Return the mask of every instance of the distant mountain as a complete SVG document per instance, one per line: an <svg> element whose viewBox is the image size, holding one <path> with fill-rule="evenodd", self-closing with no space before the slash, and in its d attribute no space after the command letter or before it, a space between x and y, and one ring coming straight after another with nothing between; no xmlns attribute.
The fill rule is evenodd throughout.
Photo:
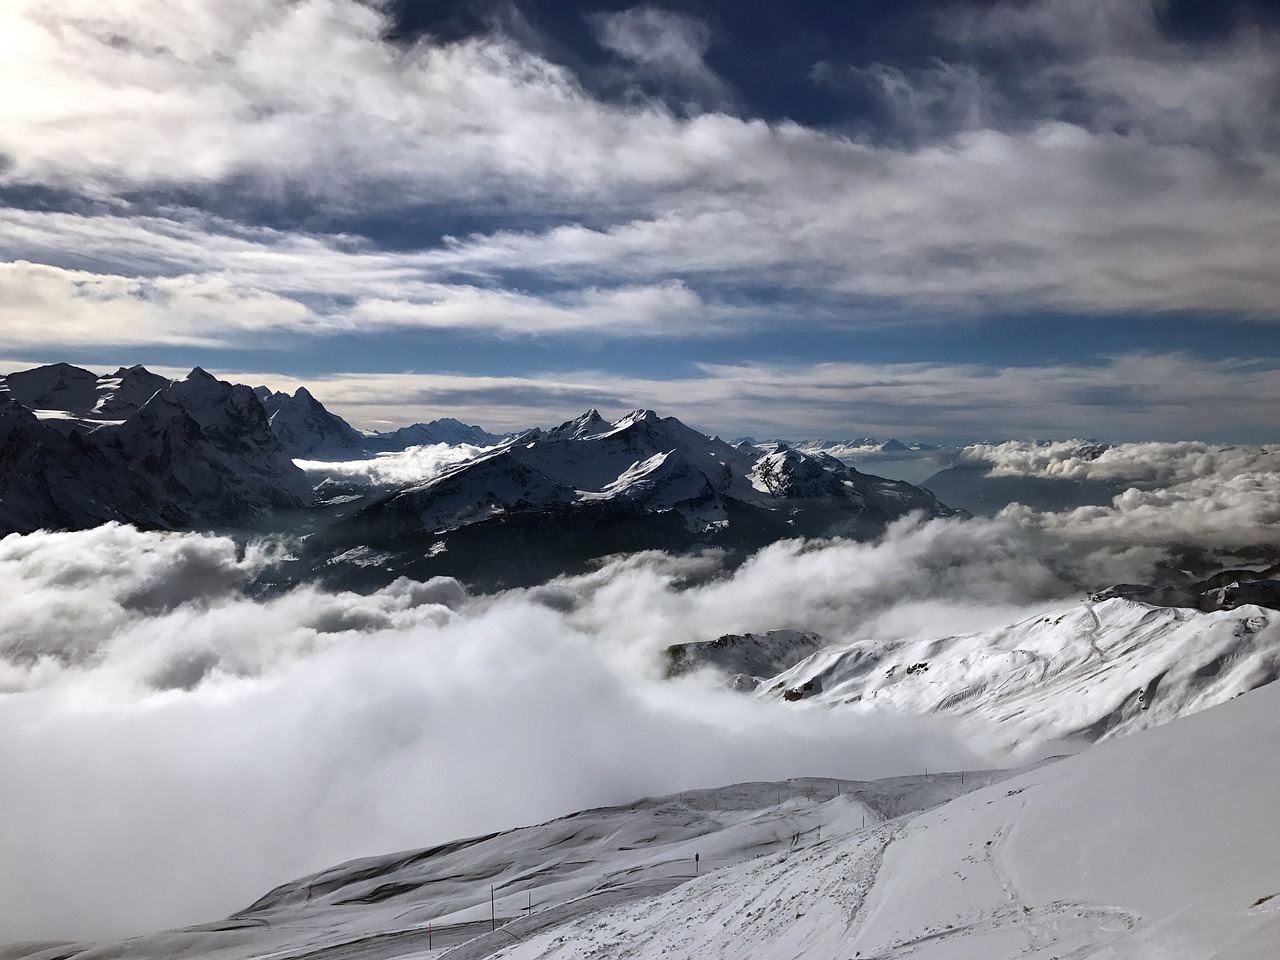
<svg viewBox="0 0 1280 960"><path fill-rule="evenodd" d="M254 393L262 403L272 430L292 457L299 459L324 460L349 460L362 458L367 455L366 437L340 417L331 413L304 387L300 387L291 395L284 392L273 392L264 386L254 387Z"/></svg>
<svg viewBox="0 0 1280 960"><path fill-rule="evenodd" d="M404 450L410 447L431 445L443 443L453 446L465 444L476 446L495 446L507 437L490 433L478 426L465 424L453 418L441 418L425 423L418 423L392 431L366 435L363 441L365 448L372 452L391 452Z"/></svg>
<svg viewBox="0 0 1280 960"><path fill-rule="evenodd" d="M907 483L868 476L831 458L778 446L766 453L748 446L735 447L648 410L637 410L611 424L592 410L549 431L534 429L433 479L403 489L370 504L308 542L309 560L336 577L377 580L447 573L484 586L536 582L610 554L646 549L685 550L704 545L745 551L779 539L798 536L874 536L892 520L916 509L934 517L955 514L931 495Z"/></svg>
<svg viewBox="0 0 1280 960"><path fill-rule="evenodd" d="M609 423L594 409L549 431L537 429L506 439L448 418L368 437L331 413L303 387L290 394L222 382L197 367L183 380L169 380L136 365L103 377L66 363L13 373L0 380L0 532L82 528L113 520L161 529L274 525L314 502L309 482L292 459L360 460L384 450L439 443L487 448L426 480L387 490L367 487L325 497L305 519L311 531L297 569L356 586L381 584L400 576L452 575L479 587L538 582L613 554L650 549L677 551L715 547L743 554L773 541L800 536L874 536L894 519L914 510L936 517L956 513L927 492L904 482L866 475L822 452L807 453L782 444L733 446L645 409Z"/></svg>
<svg viewBox="0 0 1280 960"><path fill-rule="evenodd" d="M66 431L73 429L91 430L104 423L122 421L133 415L153 396L171 383L169 379L150 372L140 365L119 369L113 374L102 376L66 363L58 363L0 376L0 389L39 418Z"/></svg>
<svg viewBox="0 0 1280 960"><path fill-rule="evenodd" d="M112 520L161 529L257 524L281 512L301 509L309 501L309 485L272 431L261 403L249 388L219 381L197 367L185 380L171 381L139 367L123 368L106 377L64 363L14 373L0 379L0 533L41 529L81 529Z"/></svg>
<svg viewBox="0 0 1280 960"><path fill-rule="evenodd" d="M919 442L907 443L892 437L882 442L870 436L843 440L817 439L795 440L770 440L760 446L781 444L808 453L825 453L840 459L870 458L879 455L891 455L896 454L915 455L931 453L939 448Z"/></svg>

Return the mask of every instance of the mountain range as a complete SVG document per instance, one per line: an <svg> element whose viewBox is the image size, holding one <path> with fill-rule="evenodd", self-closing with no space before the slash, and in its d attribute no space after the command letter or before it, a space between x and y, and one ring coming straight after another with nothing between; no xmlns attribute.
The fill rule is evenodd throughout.
<svg viewBox="0 0 1280 960"><path fill-rule="evenodd" d="M594 409L551 430L534 429L430 479L369 502L308 541L306 555L345 582L398 575L420 578L464 569L491 586L537 583L556 573L584 569L593 560L611 554L649 549L684 551L706 546L746 552L779 539L801 536L873 536L895 519L915 510L934 517L956 514L926 491L906 483L867 475L824 454L811 455L777 444L766 451L705 436L675 419L640 409L610 423Z"/></svg>
<svg viewBox="0 0 1280 960"><path fill-rule="evenodd" d="M777 442L760 448L709 438L675 419L639 409L611 423L592 410L553 429L502 437L447 418L383 433L363 434L326 409L304 386L290 394L219 381L198 367L183 380L171 380L134 365L104 376L67 364L53 364L0 377L0 532L85 528L112 520L155 529L219 529L307 533L296 572L357 585L377 585L401 576L448 574L482 586L521 584L580 569L606 554L649 549L680 551L712 547L745 552L779 539L800 536L873 536L908 512L944 517L956 513L919 487L862 473L822 452L805 452ZM320 496L294 461L357 461L436 442L477 448L441 474L386 489Z"/></svg>

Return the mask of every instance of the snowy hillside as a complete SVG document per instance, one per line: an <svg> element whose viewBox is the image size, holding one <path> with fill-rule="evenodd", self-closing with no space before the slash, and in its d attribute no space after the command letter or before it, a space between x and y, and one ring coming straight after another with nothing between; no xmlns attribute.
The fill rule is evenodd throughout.
<svg viewBox="0 0 1280 960"><path fill-rule="evenodd" d="M121 945L29 944L0 950L5 960L102 956L244 958L260 956L362 960L414 957L584 960L589 957L846 960L850 957L998 960L1062 957L1132 960L1155 957L1271 958L1280 939L1280 883L1274 869L1280 834L1272 813L1280 772L1273 745L1280 732L1280 689L1271 687L1209 711L1022 772L912 777L866 784L816 779L736 785L590 811L534 827L353 862L286 884L225 921L135 939Z"/></svg>
<svg viewBox="0 0 1280 960"><path fill-rule="evenodd" d="M973 960L1066 957L1118 960L1207 957L1268 960L1280 942L1280 881L1274 872L1280 834L1273 815L1280 770L1272 744L1280 732L1280 691L1273 687L1191 718L1095 748L969 793L941 806L864 829L845 827L798 851L772 855L702 877L665 894L541 930L511 926L512 937L499 946L494 936L445 956L542 960L596 957L844 960L855 957Z"/></svg>
<svg viewBox="0 0 1280 960"><path fill-rule="evenodd" d="M978 719L1008 746L1031 746L1073 737L1095 740L1143 729L1225 701L1274 680L1280 672L1280 612L1248 604L1212 611L1156 606L1118 598L1095 602L1073 602L1001 629L963 635L891 641L869 639L807 651L792 632L778 631L750 639L751 657L730 655L732 638L671 648L667 656L687 671L701 665L730 676L736 689L754 690L756 696L868 713L905 714L947 714ZM820 641L801 635L810 650ZM764 672L777 663L786 666L775 673Z"/></svg>

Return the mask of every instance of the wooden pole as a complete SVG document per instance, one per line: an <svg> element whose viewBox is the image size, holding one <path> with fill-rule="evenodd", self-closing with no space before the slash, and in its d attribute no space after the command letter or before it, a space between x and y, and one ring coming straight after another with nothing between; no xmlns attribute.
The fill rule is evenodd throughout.
<svg viewBox="0 0 1280 960"><path fill-rule="evenodd" d="M491 884L491 931L496 929L496 912L494 896L494 886Z"/></svg>

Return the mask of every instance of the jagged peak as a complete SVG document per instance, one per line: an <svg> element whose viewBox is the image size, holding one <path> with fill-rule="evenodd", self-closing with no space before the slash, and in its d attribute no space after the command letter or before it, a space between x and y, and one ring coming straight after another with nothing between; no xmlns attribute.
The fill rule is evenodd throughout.
<svg viewBox="0 0 1280 960"><path fill-rule="evenodd" d="M591 408L585 413L574 419L567 421L550 431L548 435L560 439L583 439L607 432L614 426L604 419L595 408Z"/></svg>
<svg viewBox="0 0 1280 960"><path fill-rule="evenodd" d="M218 382L216 378L199 366L194 366L185 379L191 382Z"/></svg>

